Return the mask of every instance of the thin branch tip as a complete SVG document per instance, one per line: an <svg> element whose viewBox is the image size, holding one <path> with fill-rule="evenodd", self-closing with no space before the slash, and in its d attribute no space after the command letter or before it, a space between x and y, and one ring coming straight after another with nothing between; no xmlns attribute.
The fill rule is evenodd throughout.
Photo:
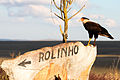
<svg viewBox="0 0 120 80"><path fill-rule="evenodd" d="M82 11L82 9L86 6L84 5L80 10L73 15L67 20L69 20L73 18L75 16L81 11Z"/></svg>
<svg viewBox="0 0 120 80"><path fill-rule="evenodd" d="M64 21L64 19L55 13L54 13L56 16Z"/></svg>

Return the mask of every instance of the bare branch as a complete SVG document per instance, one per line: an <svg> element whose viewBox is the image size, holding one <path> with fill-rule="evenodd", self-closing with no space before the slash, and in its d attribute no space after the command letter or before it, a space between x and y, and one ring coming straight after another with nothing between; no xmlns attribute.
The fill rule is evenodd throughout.
<svg viewBox="0 0 120 80"><path fill-rule="evenodd" d="M67 9L69 6L69 1L67 0Z"/></svg>
<svg viewBox="0 0 120 80"><path fill-rule="evenodd" d="M60 0L60 9L61 11L62 9L62 1L64 0ZM61 12L61 16L63 19L63 15L62 11Z"/></svg>
<svg viewBox="0 0 120 80"><path fill-rule="evenodd" d="M73 2L73 0L70 0L69 2L70 6Z"/></svg>
<svg viewBox="0 0 120 80"><path fill-rule="evenodd" d="M57 5L55 1L56 0L53 0L54 4L56 7L56 8L60 10L60 9Z"/></svg>
<svg viewBox="0 0 120 80"><path fill-rule="evenodd" d="M66 12L68 13L71 9L71 8Z"/></svg>
<svg viewBox="0 0 120 80"><path fill-rule="evenodd" d="M73 0L68 0L67 3L67 8L69 8L69 7L73 2Z"/></svg>
<svg viewBox="0 0 120 80"><path fill-rule="evenodd" d="M63 37L64 34L62 30L61 25L59 25L60 29L60 31Z"/></svg>
<svg viewBox="0 0 120 80"><path fill-rule="evenodd" d="M64 21L64 19L55 13L54 13L56 16Z"/></svg>
<svg viewBox="0 0 120 80"><path fill-rule="evenodd" d="M68 19L69 21L71 19L81 11L85 6L85 4L81 9Z"/></svg>
<svg viewBox="0 0 120 80"><path fill-rule="evenodd" d="M60 7L58 7L55 1L56 0L53 0L55 7L61 11L62 12L63 12L61 8L60 10Z"/></svg>

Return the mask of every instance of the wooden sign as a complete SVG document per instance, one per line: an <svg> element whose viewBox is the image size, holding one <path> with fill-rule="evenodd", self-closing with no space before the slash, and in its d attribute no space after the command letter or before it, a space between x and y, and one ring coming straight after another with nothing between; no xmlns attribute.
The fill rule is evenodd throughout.
<svg viewBox="0 0 120 80"><path fill-rule="evenodd" d="M95 60L96 56L96 47L90 46L85 46L80 42L72 42L68 43L65 43L61 44L51 47L46 47L36 50L28 52L14 59L8 60L3 61L2 65L1 66L6 72L8 75L10 80L74 80L88 80L90 70Z"/></svg>

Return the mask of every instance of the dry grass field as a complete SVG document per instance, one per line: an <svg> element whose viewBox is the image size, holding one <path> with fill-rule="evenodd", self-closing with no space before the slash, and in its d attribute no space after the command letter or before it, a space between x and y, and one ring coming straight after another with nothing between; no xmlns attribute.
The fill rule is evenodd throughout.
<svg viewBox="0 0 120 80"><path fill-rule="evenodd" d="M98 60L96 60L95 64L93 66L89 76L89 80L120 80L120 55L97 55Z"/></svg>

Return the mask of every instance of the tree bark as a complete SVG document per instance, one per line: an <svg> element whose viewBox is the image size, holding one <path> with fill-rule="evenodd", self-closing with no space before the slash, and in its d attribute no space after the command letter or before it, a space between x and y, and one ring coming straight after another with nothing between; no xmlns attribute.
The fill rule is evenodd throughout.
<svg viewBox="0 0 120 80"><path fill-rule="evenodd" d="M64 32L63 39L63 43L66 43L67 42L67 38L69 36L67 35L68 29L68 22L67 9L66 2L68 1L64 0L63 1L63 5L64 17Z"/></svg>

